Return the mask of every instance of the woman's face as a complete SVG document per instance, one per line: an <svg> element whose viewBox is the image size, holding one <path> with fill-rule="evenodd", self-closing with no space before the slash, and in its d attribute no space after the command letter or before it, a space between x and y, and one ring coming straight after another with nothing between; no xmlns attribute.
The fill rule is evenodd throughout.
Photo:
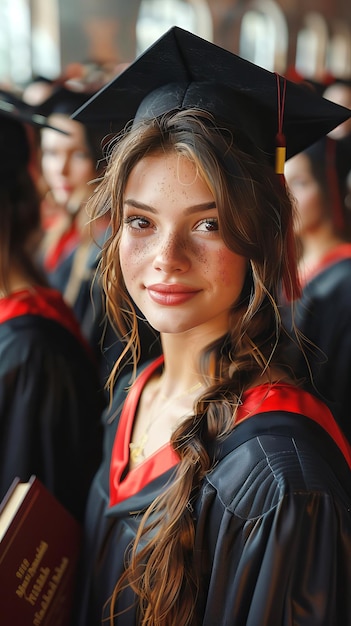
<svg viewBox="0 0 351 626"><path fill-rule="evenodd" d="M42 150L42 171L46 182L58 204L65 205L71 201L76 201L78 205L81 200L85 199L89 193L88 183L96 177L96 171L95 164L86 141L84 126L62 114L55 114L50 117L50 123L54 126L65 131L70 135L65 135L50 129L43 129L41 146Z"/></svg>
<svg viewBox="0 0 351 626"><path fill-rule="evenodd" d="M285 178L288 186L296 200L297 212L297 218L294 227L296 234L303 237L304 235L317 229L325 219L326 213L322 191L318 182L312 173L310 161L307 155L300 153L288 160L285 165Z"/></svg>
<svg viewBox="0 0 351 626"><path fill-rule="evenodd" d="M229 310L242 291L247 267L247 260L229 250L220 236L218 226L218 211L212 194L205 182L200 178L193 163L185 157L174 153L146 156L133 169L128 179L124 195L123 224L120 246L120 263L126 286L133 300L154 328L162 333L181 333L199 327L211 337L220 336L227 331Z"/></svg>

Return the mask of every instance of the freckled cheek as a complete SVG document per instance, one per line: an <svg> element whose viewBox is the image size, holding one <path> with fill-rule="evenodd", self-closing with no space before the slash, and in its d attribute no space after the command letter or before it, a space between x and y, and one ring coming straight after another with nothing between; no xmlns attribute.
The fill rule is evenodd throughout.
<svg viewBox="0 0 351 626"><path fill-rule="evenodd" d="M136 240L124 240L122 237L119 250L119 255L122 272L126 285L136 280L139 274L140 270L145 268L145 266L147 255L147 246L143 243L139 242Z"/></svg>
<svg viewBox="0 0 351 626"><path fill-rule="evenodd" d="M232 287L235 282L241 290L246 273L246 269L247 265L246 260L239 256L237 256L227 250L219 250L216 257L217 267L216 267L220 283L227 287Z"/></svg>
<svg viewBox="0 0 351 626"><path fill-rule="evenodd" d="M198 264L202 267L202 271L206 274L210 271L211 267L210 255L207 247L205 246L188 244L182 246L184 251L188 256L193 258L194 262Z"/></svg>

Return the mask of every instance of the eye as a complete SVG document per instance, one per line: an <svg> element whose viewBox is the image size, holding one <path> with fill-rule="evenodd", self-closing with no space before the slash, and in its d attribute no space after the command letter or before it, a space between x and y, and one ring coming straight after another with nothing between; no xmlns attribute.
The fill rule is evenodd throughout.
<svg viewBox="0 0 351 626"><path fill-rule="evenodd" d="M202 220L196 225L195 230L203 232L217 232L219 229L218 219L214 217L213 218L209 218Z"/></svg>
<svg viewBox="0 0 351 626"><path fill-rule="evenodd" d="M78 160L89 160L91 157L89 153L83 150L77 150L73 152L73 157Z"/></svg>
<svg viewBox="0 0 351 626"><path fill-rule="evenodd" d="M124 219L124 224L130 228L136 230L144 230L150 227L151 227L151 223L146 217L142 216L129 216Z"/></svg>
<svg viewBox="0 0 351 626"><path fill-rule="evenodd" d="M312 179L305 176L301 176L294 178L291 182L290 186L293 188L302 188L307 186L311 184L312 181L313 183Z"/></svg>

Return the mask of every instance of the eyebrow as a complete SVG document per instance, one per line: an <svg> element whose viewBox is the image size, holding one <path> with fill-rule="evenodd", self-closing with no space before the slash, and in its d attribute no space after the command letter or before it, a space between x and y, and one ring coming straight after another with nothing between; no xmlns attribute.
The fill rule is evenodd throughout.
<svg viewBox="0 0 351 626"><path fill-rule="evenodd" d="M140 209L153 214L157 214L158 213L157 209L151 206L138 201L131 198L129 200L128 198L124 200L124 205L127 205L136 209ZM206 203L202 203L185 208L185 214L190 215L194 213L206 210L216 209L216 203L214 201Z"/></svg>

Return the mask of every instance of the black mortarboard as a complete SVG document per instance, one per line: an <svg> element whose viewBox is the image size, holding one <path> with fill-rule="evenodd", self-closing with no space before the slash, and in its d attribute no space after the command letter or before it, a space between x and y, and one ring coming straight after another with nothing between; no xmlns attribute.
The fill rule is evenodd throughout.
<svg viewBox="0 0 351 626"><path fill-rule="evenodd" d="M15 95L5 90L0 90L0 115L4 118L10 118L24 124L28 124L31 126L39 128L50 128L64 134L68 134L63 131L50 124L45 116L36 112L32 106L26 103Z"/></svg>
<svg viewBox="0 0 351 626"><path fill-rule="evenodd" d="M122 73L101 89L73 114L72 118L87 124L106 123L106 132L119 133L131 119L142 117L153 117L172 109L195 107L207 110L239 127L244 128L255 144L261 148L272 160L275 156L278 135L278 146L286 141L287 159L314 142L350 116L351 111L330 103L302 86L295 84L193 34L178 27L173 27L141 55Z"/></svg>
<svg viewBox="0 0 351 626"><path fill-rule="evenodd" d="M0 100L0 159L1 163L0 178L1 185L20 171L28 166L30 159L30 142L24 125L21 120L14 116L9 116L7 112L4 115L1 107L2 103Z"/></svg>
<svg viewBox="0 0 351 626"><path fill-rule="evenodd" d="M61 113L65 115L70 116L80 107L90 99L94 91L88 91L82 88L82 90L78 90L70 89L63 85L58 85L54 90L52 94L43 102L36 107L36 110L41 114L48 117L55 113Z"/></svg>
<svg viewBox="0 0 351 626"><path fill-rule="evenodd" d="M28 124L33 127L42 128L50 128L59 132L65 132L50 125L45 117L34 112L31 106L25 103L13 93L4 90L0 90L0 157L1 165L0 176L1 184L4 184L8 179L15 175L23 168L28 166L30 159L31 149L30 140L25 125Z"/></svg>

